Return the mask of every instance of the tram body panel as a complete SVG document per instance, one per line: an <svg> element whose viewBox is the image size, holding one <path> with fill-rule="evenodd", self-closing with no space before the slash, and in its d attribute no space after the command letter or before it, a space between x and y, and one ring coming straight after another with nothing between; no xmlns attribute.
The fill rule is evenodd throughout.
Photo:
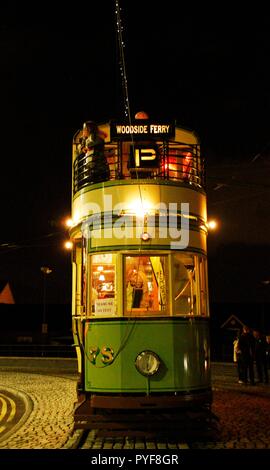
<svg viewBox="0 0 270 470"><path fill-rule="evenodd" d="M127 321L99 321L91 320L87 329L85 344L86 349L85 366L86 381L85 385L86 391L92 392L113 393L119 392L124 393L179 392L187 390L199 390L209 386L210 373L209 356L209 338L207 321L182 319L138 320L131 319ZM140 374L135 367L136 357L144 350L150 350L158 354L161 364L158 373L148 378ZM112 359L116 356L112 363L104 364L103 360ZM122 347L121 353L117 354Z"/></svg>
<svg viewBox="0 0 270 470"><path fill-rule="evenodd" d="M146 180L141 180L140 184L135 180L120 182L122 181L103 183L101 187L97 185L85 188L78 192L73 202L73 210L72 217L74 221L79 221L84 219L97 212L104 213L104 212L121 210L130 213L136 212L141 206L146 210L157 210L162 200L162 204L169 211L170 205L173 201L178 204L178 209L180 212L180 203L189 203L189 213L200 218L202 221L206 222L206 197L203 191L199 191L179 185L179 183L174 185L167 182Z"/></svg>
<svg viewBox="0 0 270 470"><path fill-rule="evenodd" d="M166 135L131 135L126 133L133 125L119 126L124 135L116 135L113 123L96 126L89 121L89 136L86 122L73 138L72 185L72 226L70 233L74 242L73 257L73 281L72 326L80 376L78 383L78 402L75 412L75 425L85 427L86 421L90 429L95 423L93 415L115 408L119 411L142 408L159 411L165 406L181 413L182 407L209 407L212 399L211 390L209 328L209 310L207 276L207 216L204 165L197 136L193 132L177 127ZM146 282L132 279L133 271L143 275ZM151 122L144 121L142 128L151 130ZM153 357L157 359L155 369L151 370ZM166 128L154 122L152 127ZM103 175L100 163L106 164Z"/></svg>
<svg viewBox="0 0 270 470"><path fill-rule="evenodd" d="M191 251L206 253L206 235L203 231L191 230L191 228L187 234L183 229L182 231L180 239L166 238L159 238L156 233L158 229L148 227L147 233L151 236L148 245L143 245L141 251L154 249L159 250L167 250L172 248L173 244L183 241L183 245L187 239L188 244L184 247ZM94 252L109 250L125 249L136 250L138 249L137 243L137 239L133 232L133 227L124 228L125 237L121 238L114 238L112 241L109 235L110 229L101 230L101 237L95 236L97 231L93 230L91 233L90 250ZM110 243L107 241L110 240Z"/></svg>

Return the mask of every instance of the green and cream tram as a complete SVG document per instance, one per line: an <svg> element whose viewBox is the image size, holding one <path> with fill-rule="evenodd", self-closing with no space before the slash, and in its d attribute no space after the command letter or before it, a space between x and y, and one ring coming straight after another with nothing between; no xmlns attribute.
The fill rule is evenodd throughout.
<svg viewBox="0 0 270 470"><path fill-rule="evenodd" d="M73 141L73 167L72 226L70 233L73 243L73 281L72 324L80 377L77 388L78 396L75 412L75 426L87 428L98 422L97 417L109 412L139 412L146 410L153 415L163 411L176 413L186 408L211 406L208 286L207 281L207 222L204 165L197 136L192 132L176 126L173 122L152 121L142 114L143 119L136 119L131 123L113 121L98 125L89 120L75 135Z"/></svg>

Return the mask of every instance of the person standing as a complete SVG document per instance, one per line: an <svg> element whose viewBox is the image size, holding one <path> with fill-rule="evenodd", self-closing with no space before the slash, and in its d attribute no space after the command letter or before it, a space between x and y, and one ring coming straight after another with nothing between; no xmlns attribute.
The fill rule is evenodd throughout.
<svg viewBox="0 0 270 470"><path fill-rule="evenodd" d="M96 183L109 180L110 176L110 172L109 167L104 151L104 140L99 133L98 126L93 122L87 122L88 136L85 141L86 152L85 153L85 161L89 176L91 182Z"/></svg>
<svg viewBox="0 0 270 470"><path fill-rule="evenodd" d="M243 380L246 385L248 382L248 375L249 379L251 385L255 385L254 376L254 370L253 366L255 346L255 341L253 336L250 331L249 327L245 326L244 325L242 334L240 335L238 347L239 347L239 353L241 354L241 358L243 366Z"/></svg>
<svg viewBox="0 0 270 470"><path fill-rule="evenodd" d="M239 332L238 334L234 341L233 342L233 360L236 364L237 362L238 379L238 383L244 383L243 363L242 355L240 350L239 347Z"/></svg>
<svg viewBox="0 0 270 470"><path fill-rule="evenodd" d="M267 367L269 370L270 366L270 336L268 336L270 335L266 336L266 355Z"/></svg>
<svg viewBox="0 0 270 470"><path fill-rule="evenodd" d="M259 381L260 384L264 381L265 384L269 383L268 371L267 364L267 343L266 338L257 330L253 330L253 334L255 341L255 356L256 368Z"/></svg>

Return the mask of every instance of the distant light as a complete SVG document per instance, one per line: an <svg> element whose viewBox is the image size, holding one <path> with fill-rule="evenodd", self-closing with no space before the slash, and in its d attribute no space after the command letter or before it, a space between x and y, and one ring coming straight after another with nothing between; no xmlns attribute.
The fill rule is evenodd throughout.
<svg viewBox="0 0 270 470"><path fill-rule="evenodd" d="M218 224L216 220L212 219L213 220L209 220L207 223L207 226L209 230L215 230L218 226Z"/></svg>
<svg viewBox="0 0 270 470"><path fill-rule="evenodd" d="M52 273L52 269L51 269L48 267L44 266L39 269L43 272L43 273L48 275L48 274Z"/></svg>
<svg viewBox="0 0 270 470"><path fill-rule="evenodd" d="M73 225L73 220L71 218L67 218L65 221L66 228L67 227L72 227Z"/></svg>
<svg viewBox="0 0 270 470"><path fill-rule="evenodd" d="M65 242L64 245L65 249L70 250L72 250L73 246L73 242L69 240Z"/></svg>

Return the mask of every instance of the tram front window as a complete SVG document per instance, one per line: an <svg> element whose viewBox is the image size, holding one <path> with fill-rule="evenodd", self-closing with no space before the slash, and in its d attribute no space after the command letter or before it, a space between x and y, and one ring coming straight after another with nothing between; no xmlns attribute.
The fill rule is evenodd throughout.
<svg viewBox="0 0 270 470"><path fill-rule="evenodd" d="M96 255L92 255L91 260L91 313L97 315L101 315L108 316L116 314L115 302L116 298L115 289L115 274L116 254L98 254Z"/></svg>
<svg viewBox="0 0 270 470"><path fill-rule="evenodd" d="M154 313L166 315L168 313L167 308L167 292L168 266L168 260L166 256L125 256L125 283L126 287L125 304L125 315L146 315L149 313Z"/></svg>

